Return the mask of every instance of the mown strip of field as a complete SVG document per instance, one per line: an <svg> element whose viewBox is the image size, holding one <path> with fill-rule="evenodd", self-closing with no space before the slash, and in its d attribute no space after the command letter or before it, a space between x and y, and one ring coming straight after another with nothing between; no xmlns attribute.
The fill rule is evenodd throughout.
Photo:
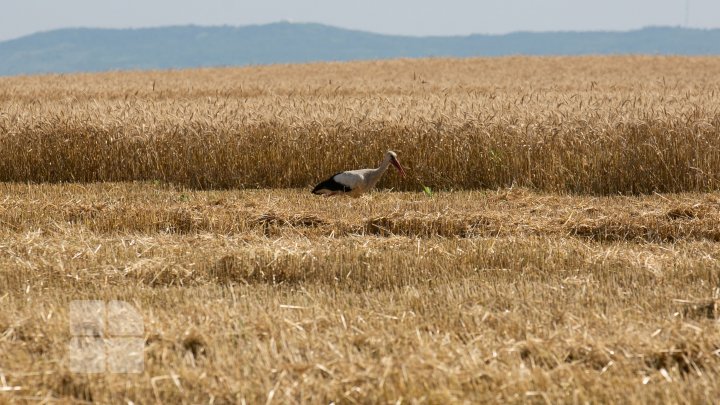
<svg viewBox="0 0 720 405"><path fill-rule="evenodd" d="M585 240L639 242L720 241L720 193L600 197L559 195L533 192L526 189L435 193L431 198L422 193L377 192L361 198L323 198L311 194L309 189L287 190L202 191L153 185L149 183L124 183L73 185L28 185L0 183L4 197L0 205L0 229L16 232L69 227L98 233L191 234L206 233L253 237L261 236L290 238L387 236L464 238L505 236L572 237Z"/></svg>
<svg viewBox="0 0 720 405"><path fill-rule="evenodd" d="M720 332L717 327L720 251L714 235L719 194L612 197L561 196L522 191L436 193L431 199L419 193L376 193L360 199L329 199L310 196L306 190L196 191L146 184L36 185L4 184L0 212L0 362L6 383L19 390L0 393L0 398L34 400L53 398L63 400L193 402L271 402L484 401L507 402L542 401L712 401L718 394ZM138 308L144 317L144 372L137 375L71 373L68 364L68 301L80 299L123 300ZM472 233L459 224L474 224Z"/></svg>

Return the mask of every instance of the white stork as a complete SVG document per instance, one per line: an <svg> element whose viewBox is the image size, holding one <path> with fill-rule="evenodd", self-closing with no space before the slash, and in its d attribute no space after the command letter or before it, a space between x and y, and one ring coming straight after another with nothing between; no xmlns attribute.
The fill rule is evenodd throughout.
<svg viewBox="0 0 720 405"><path fill-rule="evenodd" d="M342 194L357 197L373 188L380 179L391 164L396 167L401 176L405 177L405 172L397 159L396 153L392 151L387 151L379 167L375 169L363 169L340 172L335 174L317 185L312 191L313 194L328 196L338 195Z"/></svg>

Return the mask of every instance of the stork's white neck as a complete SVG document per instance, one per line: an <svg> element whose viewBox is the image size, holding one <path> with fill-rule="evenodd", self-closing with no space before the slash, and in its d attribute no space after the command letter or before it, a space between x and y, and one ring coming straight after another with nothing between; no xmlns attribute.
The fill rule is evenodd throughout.
<svg viewBox="0 0 720 405"><path fill-rule="evenodd" d="M386 154L383 160L377 170L379 170L382 172L386 171L390 164L391 160L391 156L390 154Z"/></svg>
<svg viewBox="0 0 720 405"><path fill-rule="evenodd" d="M390 164L391 160L391 156L387 153L380 165L377 169L373 169L367 176L367 180L366 189L372 188L380 179L387 170Z"/></svg>

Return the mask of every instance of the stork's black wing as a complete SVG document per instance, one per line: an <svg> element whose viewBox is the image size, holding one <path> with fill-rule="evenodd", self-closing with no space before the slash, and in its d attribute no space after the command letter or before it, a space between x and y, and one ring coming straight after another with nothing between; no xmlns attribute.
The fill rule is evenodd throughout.
<svg viewBox="0 0 720 405"><path fill-rule="evenodd" d="M349 192L353 190L349 187L334 180L334 177L343 172L338 172L327 179L318 184L312 191L313 194L323 194L322 191L325 190L332 192Z"/></svg>

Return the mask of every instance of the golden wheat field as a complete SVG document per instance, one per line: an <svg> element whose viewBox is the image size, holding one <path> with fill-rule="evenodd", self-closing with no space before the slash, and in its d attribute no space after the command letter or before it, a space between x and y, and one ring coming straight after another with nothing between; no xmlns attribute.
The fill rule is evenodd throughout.
<svg viewBox="0 0 720 405"><path fill-rule="evenodd" d="M485 403L712 403L720 396L720 100L720 58L626 57L435 59L0 78L0 402L21 403ZM72 300L125 301L142 315L142 370L138 373L77 373L70 358ZM375 166L388 148L396 151L409 176L388 172L375 191L357 199L310 195L313 184L340 170Z"/></svg>

